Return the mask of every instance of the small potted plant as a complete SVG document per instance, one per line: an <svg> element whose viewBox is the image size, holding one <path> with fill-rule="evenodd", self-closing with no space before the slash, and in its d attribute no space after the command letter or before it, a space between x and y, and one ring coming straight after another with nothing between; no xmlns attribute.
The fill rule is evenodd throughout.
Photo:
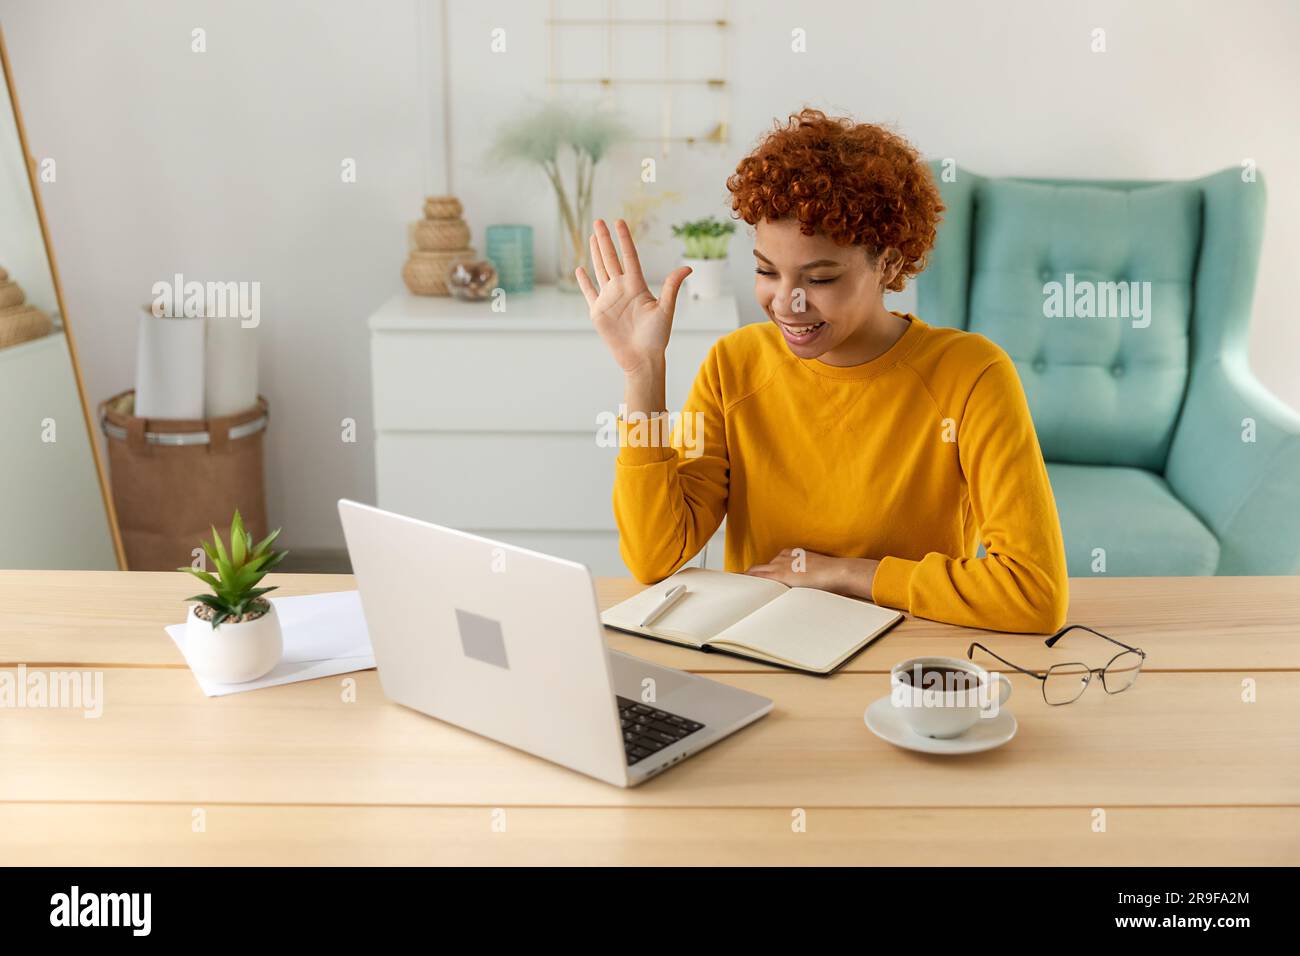
<svg viewBox="0 0 1300 956"><path fill-rule="evenodd" d="M685 249L682 264L692 267L692 271L686 280L687 294L696 299L715 299L721 296L724 272L726 267L728 243L735 228L734 222L718 220L712 216L706 218L674 225L671 230L674 236L682 239Z"/></svg>
<svg viewBox="0 0 1300 956"><path fill-rule="evenodd" d="M262 677L277 665L282 655L283 643L280 625L274 605L263 596L275 587L257 587L262 578L287 555L288 551L272 551L270 547L280 532L278 528L255 546L236 509L230 529L230 546L228 551L216 530L212 529L213 543L201 542L204 551L217 570L217 575L190 566L176 569L191 574L212 588L212 593L199 594L187 599L200 602L191 606L186 623L186 655L193 670L200 676L222 683L241 683Z"/></svg>

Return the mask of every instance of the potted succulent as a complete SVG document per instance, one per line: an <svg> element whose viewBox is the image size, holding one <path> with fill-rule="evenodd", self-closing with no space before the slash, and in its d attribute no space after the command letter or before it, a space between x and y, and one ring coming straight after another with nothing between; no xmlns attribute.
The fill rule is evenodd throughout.
<svg viewBox="0 0 1300 956"><path fill-rule="evenodd" d="M682 239L685 249L682 263L693 268L686 280L687 294L696 299L714 299L721 296L723 275L726 267L728 242L735 229L734 221L722 222L711 216L707 218L674 225L671 230L674 236Z"/></svg>
<svg viewBox="0 0 1300 956"><path fill-rule="evenodd" d="M186 657L197 675L222 683L241 683L262 677L278 664L284 647L276 608L263 596L276 587L257 587L264 576L289 553L270 549L279 532L278 528L255 546L236 509L231 525L228 551L216 529L212 529L213 543L201 542L204 551L217 570L217 575L190 566L176 569L191 574L212 588L212 592L193 596L186 624Z"/></svg>

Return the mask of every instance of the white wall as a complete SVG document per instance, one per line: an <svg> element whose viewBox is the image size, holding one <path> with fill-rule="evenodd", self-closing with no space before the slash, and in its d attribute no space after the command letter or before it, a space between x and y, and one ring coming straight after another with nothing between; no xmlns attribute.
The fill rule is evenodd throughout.
<svg viewBox="0 0 1300 956"><path fill-rule="evenodd" d="M134 321L154 282L180 272L189 278L261 282L260 383L272 409L267 451L269 509L290 547L341 546L335 497L374 499L365 316L399 287L406 240L403 222L418 217L425 186L421 155L425 120L417 75L415 3L301 2L44 2L2 4L0 11L33 153L57 159L58 182L44 187L49 224L92 405L134 384ZM348 416L360 423L358 443L340 441L340 421ZM342 184L339 165L346 156L357 159L359 182ZM208 53L190 53L192 28L206 28Z"/></svg>
<svg viewBox="0 0 1300 956"><path fill-rule="evenodd" d="M419 15L424 0L382 2L28 3L0 0L0 9L33 149L59 160L59 183L45 188L46 205L93 402L132 384L133 316L155 280L172 275L262 281L263 387L273 410L268 471L272 517L299 548L339 545L335 496L373 497L364 316L400 286L406 227L427 191L439 192L436 62L422 75L416 58L420 22L435 53L437 18ZM665 222L725 208L724 176L773 120L806 104L894 124L928 156L949 156L978 173L1138 178L1194 177L1253 158L1268 179L1270 205L1251 346L1257 374L1294 406L1300 406L1300 335L1290 282L1300 244L1300 185L1294 172L1300 125L1292 99L1300 84L1300 7L1284 1L1057 3L1017 0L983 4L921 0L905 3L731 1L730 145L675 151L659 163L659 186L690 197L666 212L643 257L651 272L665 272L676 253ZM541 274L551 270L555 211L543 179L487 168L482 159L498 119L544 88L547 3L531 0L451 0L449 73L452 79L453 183L480 248L485 225L505 220L534 223ZM640 153L627 149L605 168L598 213L612 217L635 184ZM747 292L752 264L743 236L733 246L732 276L749 319L760 317ZM339 442L339 420L348 415L362 423L360 443ZM340 184L339 161L350 155L359 161L360 183ZM189 53L190 29L207 28L209 53ZM506 28L507 53L490 52L490 30ZM1091 30L1105 28L1108 52L1090 53ZM807 30L808 53L790 52L794 28Z"/></svg>

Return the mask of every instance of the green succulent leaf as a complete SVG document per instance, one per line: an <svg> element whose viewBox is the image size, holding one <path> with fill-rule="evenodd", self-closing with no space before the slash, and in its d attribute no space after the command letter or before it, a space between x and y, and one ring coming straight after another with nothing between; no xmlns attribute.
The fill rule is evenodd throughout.
<svg viewBox="0 0 1300 956"><path fill-rule="evenodd" d="M268 553L253 557L245 563L242 570L246 572L260 572L273 559L274 554Z"/></svg>
<svg viewBox="0 0 1300 956"><path fill-rule="evenodd" d="M252 549L254 554L260 556L267 552L270 546L276 539L280 533L281 529L277 528L266 536L264 539L257 543L256 547Z"/></svg>
<svg viewBox="0 0 1300 956"><path fill-rule="evenodd" d="M215 590L219 587L219 583L216 577L209 573L192 567L182 567L177 570L189 573L211 587Z"/></svg>
<svg viewBox="0 0 1300 956"><path fill-rule="evenodd" d="M224 554L219 554L215 563L217 572L220 577L223 581L230 581L235 575L235 570L234 566Z"/></svg>
<svg viewBox="0 0 1300 956"><path fill-rule="evenodd" d="M244 563L246 554L247 538L240 513L236 508L231 524L230 533L231 563L237 567Z"/></svg>
<svg viewBox="0 0 1300 956"><path fill-rule="evenodd" d="M204 594L193 596L186 600L196 600L215 611L228 611L228 605L222 599L213 595Z"/></svg>
<svg viewBox="0 0 1300 956"><path fill-rule="evenodd" d="M269 561L262 565L261 570L263 574L268 572L279 564L290 552L287 550L276 552L272 554Z"/></svg>
<svg viewBox="0 0 1300 956"><path fill-rule="evenodd" d="M220 561L230 561L221 538L214 526L210 526L213 540L217 553L217 559Z"/></svg>
<svg viewBox="0 0 1300 956"><path fill-rule="evenodd" d="M234 599L236 600L246 593L256 582L249 580L249 577L242 571L236 574L229 582L227 586L229 591Z"/></svg>
<svg viewBox="0 0 1300 956"><path fill-rule="evenodd" d="M259 606L263 603L260 599L265 590L272 590L268 589L261 590L255 589L242 598L238 605L233 609L233 613L237 615L245 614L257 610Z"/></svg>

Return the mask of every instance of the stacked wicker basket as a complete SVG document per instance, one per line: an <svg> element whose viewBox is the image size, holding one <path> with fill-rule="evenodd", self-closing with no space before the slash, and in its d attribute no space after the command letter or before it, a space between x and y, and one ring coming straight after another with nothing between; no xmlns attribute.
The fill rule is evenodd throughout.
<svg viewBox="0 0 1300 956"><path fill-rule="evenodd" d="M412 230L413 249L401 273L409 290L416 295L450 295L446 278L452 267L459 262L472 262L476 256L475 250L469 246L470 234L469 227L461 216L463 206L455 197L449 196L427 197L424 206L424 218L414 223Z"/></svg>
<svg viewBox="0 0 1300 956"><path fill-rule="evenodd" d="M19 284L10 279L6 270L0 267L0 348L5 348L48 335L53 331L53 324L49 316L39 309L26 303L25 294Z"/></svg>

